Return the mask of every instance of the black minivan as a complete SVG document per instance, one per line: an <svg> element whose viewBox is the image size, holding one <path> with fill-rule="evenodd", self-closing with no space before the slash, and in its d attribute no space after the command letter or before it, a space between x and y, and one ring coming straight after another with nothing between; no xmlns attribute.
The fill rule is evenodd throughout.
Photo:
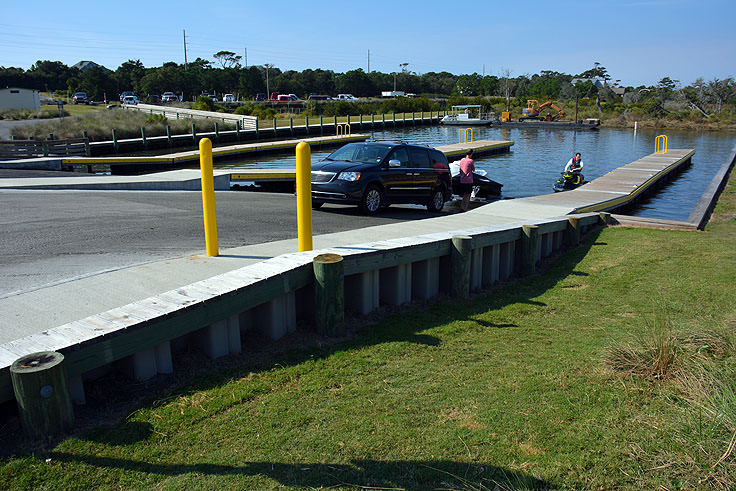
<svg viewBox="0 0 736 491"><path fill-rule="evenodd" d="M452 195L450 170L446 156L436 149L419 145L378 142L348 143L319 162L311 165L312 206L317 209L325 203L357 204L363 212L373 214L389 204L408 203L426 205L429 211L439 212Z"/></svg>

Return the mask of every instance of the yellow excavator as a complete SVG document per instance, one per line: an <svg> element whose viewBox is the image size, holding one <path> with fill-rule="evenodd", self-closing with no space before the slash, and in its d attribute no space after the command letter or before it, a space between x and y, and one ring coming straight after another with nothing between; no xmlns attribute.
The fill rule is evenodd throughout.
<svg viewBox="0 0 736 491"><path fill-rule="evenodd" d="M522 115L519 119L520 122L528 119L531 120L537 120L556 121L564 117L566 114L563 108L551 100L539 105L538 100L528 100L528 107L522 109ZM548 113L546 116L541 116L541 109L548 107L557 111L557 114Z"/></svg>

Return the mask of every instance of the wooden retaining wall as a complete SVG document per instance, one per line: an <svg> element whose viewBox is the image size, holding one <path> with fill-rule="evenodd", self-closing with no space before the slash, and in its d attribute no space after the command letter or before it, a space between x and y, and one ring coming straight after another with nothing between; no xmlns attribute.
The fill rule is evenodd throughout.
<svg viewBox="0 0 736 491"><path fill-rule="evenodd" d="M91 372L122 360L136 379L141 380L174 370L170 351L183 344L196 343L211 359L241 351L240 332L256 328L275 341L295 330L297 317L314 322L313 257L329 252L343 256L345 309L365 316L382 305L400 305L416 299L432 298L458 284L467 291L485 288L516 275L533 273L535 263L568 245L578 244L581 235L607 223L608 215L591 213L521 224L493 226L321 250L283 255L136 302L0 345L0 402L12 401L14 397L9 372L10 365L21 356L40 351L58 351L64 355L73 401L84 404L84 381ZM457 270L457 254L454 243L459 234L469 245L464 269ZM464 271L459 283L452 271Z"/></svg>

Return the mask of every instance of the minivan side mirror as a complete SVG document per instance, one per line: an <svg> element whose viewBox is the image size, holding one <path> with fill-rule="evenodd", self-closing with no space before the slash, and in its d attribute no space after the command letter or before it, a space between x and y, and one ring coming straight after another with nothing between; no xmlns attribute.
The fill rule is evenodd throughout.
<svg viewBox="0 0 736 491"><path fill-rule="evenodd" d="M400 160L392 159L393 160L389 160L389 167L400 167L401 165L401 164Z"/></svg>

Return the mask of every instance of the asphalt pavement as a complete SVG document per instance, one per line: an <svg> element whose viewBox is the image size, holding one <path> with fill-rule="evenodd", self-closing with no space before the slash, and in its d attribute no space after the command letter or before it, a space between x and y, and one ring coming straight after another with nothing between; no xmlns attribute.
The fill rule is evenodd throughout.
<svg viewBox="0 0 736 491"><path fill-rule="evenodd" d="M49 286L110 271L172 258L203 254L205 247L203 227L201 193L184 191L148 192L132 191L38 191L7 190L0 192L0 207L5 210L0 219L0 299ZM290 194L227 191L216 193L218 234L220 250L296 238L296 199ZM321 210L313 210L313 235L347 231L372 226L420 220L449 214L430 214L422 207L396 206L384 210L375 217L364 216L354 207L325 205Z"/></svg>

